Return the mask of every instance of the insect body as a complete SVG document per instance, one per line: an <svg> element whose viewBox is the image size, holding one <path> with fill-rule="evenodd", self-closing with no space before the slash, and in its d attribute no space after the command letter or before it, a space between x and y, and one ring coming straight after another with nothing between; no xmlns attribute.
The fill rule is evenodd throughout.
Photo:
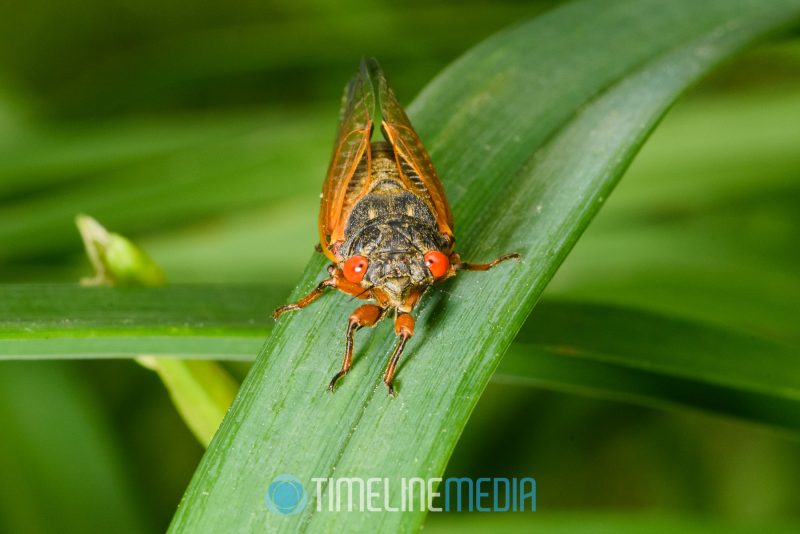
<svg viewBox="0 0 800 534"><path fill-rule="evenodd" d="M333 390L338 380L348 372L352 363L354 332L360 328L374 326L389 310L395 313L395 332L399 339L383 377L390 394L394 394L393 382L396 366L407 341L413 334L415 322L410 313L428 287L463 270L487 270L506 259L517 258L518 254L506 254L487 264L471 264L463 262L454 250L453 220L443 187L425 150L375 60L362 61L359 71L346 89L334 153L323 188L319 218L320 250L333 262L328 268L329 276L310 293L297 302L280 307L272 314L276 318L287 311L303 308L321 296L327 288L335 288L356 298L374 301L356 309L350 317L346 335L345 354L341 369L330 382L329 389ZM385 141L372 142L373 118L378 116Z"/></svg>

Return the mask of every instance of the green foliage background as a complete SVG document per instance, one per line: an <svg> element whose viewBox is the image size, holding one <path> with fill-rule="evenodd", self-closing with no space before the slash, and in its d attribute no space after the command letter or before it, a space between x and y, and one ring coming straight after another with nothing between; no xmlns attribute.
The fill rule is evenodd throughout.
<svg viewBox="0 0 800 534"><path fill-rule="evenodd" d="M361 54L377 55L402 101L407 103L443 67L487 36L552 7L544 2L424 2L304 1L176 3L80 0L67 5L40 0L0 7L0 282L74 282L89 271L72 218L85 211L143 246L165 270L171 283L268 284L279 300L291 290L309 258L314 241L319 186L328 162L340 92ZM694 89L663 121L548 288L545 298L587 305L621 306L767 338L795 349L800 341L800 283L797 238L800 227L800 38L790 33L743 56ZM701 412L666 396L667 403L598 391L591 382L565 387L562 379L527 383L507 379L502 370L482 398L448 466L448 475L536 476L541 493L536 517L491 517L491 526L514 530L540 524L575 532L576 525L689 529L723 524L789 526L800 521L800 448L795 431ZM0 362L0 531L16 532L164 530L203 452L176 413L157 376L128 361ZM461 516L431 515L425 530L479 528ZM758 411L759 398L748 398L738 416ZM247 365L230 363L230 369L241 378ZM263 332L273 302L265 297Z"/></svg>

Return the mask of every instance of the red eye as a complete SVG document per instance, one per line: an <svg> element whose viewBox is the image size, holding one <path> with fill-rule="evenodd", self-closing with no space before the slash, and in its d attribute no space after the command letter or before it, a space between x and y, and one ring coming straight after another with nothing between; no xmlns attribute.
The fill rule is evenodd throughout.
<svg viewBox="0 0 800 534"><path fill-rule="evenodd" d="M439 251L431 251L426 253L424 257L426 266L427 266L433 276L438 279L446 275L450 267L450 263L448 257L443 253Z"/></svg>
<svg viewBox="0 0 800 534"><path fill-rule="evenodd" d="M368 261L366 257L360 256L352 256L344 262L343 269L344 275L347 280L354 283L360 283L364 277L368 266Z"/></svg>

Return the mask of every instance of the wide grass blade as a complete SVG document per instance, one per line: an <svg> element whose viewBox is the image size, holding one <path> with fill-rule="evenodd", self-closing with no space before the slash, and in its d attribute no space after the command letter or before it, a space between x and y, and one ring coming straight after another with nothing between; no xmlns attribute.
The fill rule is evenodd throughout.
<svg viewBox="0 0 800 534"><path fill-rule="evenodd" d="M523 253L523 262L502 266L489 275L464 275L428 297L420 311L419 330L400 369L399 398L388 398L379 378L393 340L387 324L359 336L355 367L333 396L324 389L339 363L343 326L353 303L334 295L276 327L200 465L170 528L173 532L390 531L407 531L420 527L425 512L390 514L317 512L315 497L301 515L281 517L264 509L263 495L274 476L290 472L311 490L311 477L440 477L463 426L500 359L545 286L654 125L679 94L710 69L759 37L800 16L800 2L631 2L575 2L488 40L444 72L419 98L411 114L439 169L454 205L461 248L467 258L481 260L514 249ZM309 289L322 273L323 261L315 257L293 297ZM400 495L391 495L390 504L397 507Z"/></svg>

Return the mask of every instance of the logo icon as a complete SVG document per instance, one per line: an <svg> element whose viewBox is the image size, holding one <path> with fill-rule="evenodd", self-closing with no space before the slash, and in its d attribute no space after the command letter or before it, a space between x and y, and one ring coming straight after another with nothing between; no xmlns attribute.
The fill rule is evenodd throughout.
<svg viewBox="0 0 800 534"><path fill-rule="evenodd" d="M287 474L283 474L275 477L269 486L265 496L265 502L268 509L273 513L281 515L291 515L299 513L304 509L308 501L308 496L302 484L296 477Z"/></svg>

